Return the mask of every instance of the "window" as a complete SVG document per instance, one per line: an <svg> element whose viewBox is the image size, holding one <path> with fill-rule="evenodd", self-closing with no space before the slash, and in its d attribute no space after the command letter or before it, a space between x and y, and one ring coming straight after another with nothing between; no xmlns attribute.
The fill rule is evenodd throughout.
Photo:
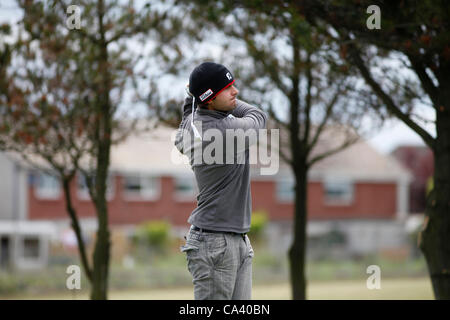
<svg viewBox="0 0 450 320"><path fill-rule="evenodd" d="M23 258L31 260L35 260L39 258L39 244L40 246L39 239L36 237L25 237L23 240Z"/></svg>
<svg viewBox="0 0 450 320"><path fill-rule="evenodd" d="M35 193L36 197L43 199L59 199L61 190L60 182L58 178L54 176L42 173L37 174Z"/></svg>
<svg viewBox="0 0 450 320"><path fill-rule="evenodd" d="M290 202L294 201L294 180L292 179L286 178L282 178L278 180L277 179L276 188L277 199L283 202Z"/></svg>
<svg viewBox="0 0 450 320"><path fill-rule="evenodd" d="M77 182L78 180L77 193L79 198L85 200L89 200L90 198L89 192L86 180L86 178L83 174L79 174L78 177ZM110 175L108 175L106 183L107 190L106 191L106 196L107 200L111 200L114 196L114 177ZM95 177L94 179L94 185L95 183Z"/></svg>
<svg viewBox="0 0 450 320"><path fill-rule="evenodd" d="M189 201L195 199L197 192L198 194L198 189L193 176L180 176L174 178L175 184L175 198L182 201L185 200Z"/></svg>
<svg viewBox="0 0 450 320"><path fill-rule="evenodd" d="M325 203L332 205L347 205L352 203L353 201L354 188L352 183L349 181L343 181L334 180L330 181L325 181L324 184Z"/></svg>
<svg viewBox="0 0 450 320"><path fill-rule="evenodd" d="M159 183L159 178L150 176L136 174L134 175L128 175L124 176L124 194L126 198L133 200L133 199L152 200L156 199L159 195L160 186Z"/></svg>

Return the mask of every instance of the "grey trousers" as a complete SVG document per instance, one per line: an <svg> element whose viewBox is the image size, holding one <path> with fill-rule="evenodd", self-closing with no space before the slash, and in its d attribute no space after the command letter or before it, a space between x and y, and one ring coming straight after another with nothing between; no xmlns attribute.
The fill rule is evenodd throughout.
<svg viewBox="0 0 450 320"><path fill-rule="evenodd" d="M186 237L186 244L181 247L181 251L186 253L188 269L193 278L195 300L251 300L252 276L252 260L254 253L247 235L241 235L226 233L211 233L196 231L191 229Z"/></svg>

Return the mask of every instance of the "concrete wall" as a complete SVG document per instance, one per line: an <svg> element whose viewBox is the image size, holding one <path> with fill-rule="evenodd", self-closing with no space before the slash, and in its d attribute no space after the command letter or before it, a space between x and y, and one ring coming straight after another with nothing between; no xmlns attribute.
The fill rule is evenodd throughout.
<svg viewBox="0 0 450 320"><path fill-rule="evenodd" d="M43 268L48 264L49 252L49 245L51 240L56 238L56 228L52 222L36 221L33 222L27 221L4 220L0 222L0 238L8 240L8 248L1 254L2 258L6 258L8 261L8 267L25 270L28 269L36 269ZM38 242L38 247L36 253L37 257L26 257L25 252L25 239L32 239ZM4 267L4 262L0 264Z"/></svg>
<svg viewBox="0 0 450 320"><path fill-rule="evenodd" d="M9 220L13 219L14 215L13 210L13 195L14 175L14 163L10 161L4 153L0 152L0 207L0 220Z"/></svg>
<svg viewBox="0 0 450 320"><path fill-rule="evenodd" d="M12 160L4 153L0 152L0 220L25 220L28 215L28 170Z"/></svg>

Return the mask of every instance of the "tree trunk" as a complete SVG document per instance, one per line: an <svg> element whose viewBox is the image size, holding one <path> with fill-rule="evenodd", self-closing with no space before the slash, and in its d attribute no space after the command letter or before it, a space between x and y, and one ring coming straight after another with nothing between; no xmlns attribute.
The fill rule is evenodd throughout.
<svg viewBox="0 0 450 320"><path fill-rule="evenodd" d="M93 262L93 285L91 295L91 299L100 300L107 300L108 279L110 254L110 235L108 222L107 189L106 180L107 182L110 157L110 150L111 144L110 140L111 134L111 126L109 97L105 93L104 101L102 105L102 120L101 118L98 138L99 138L96 179L96 199L95 203L98 223L98 227L96 243Z"/></svg>
<svg viewBox="0 0 450 320"><path fill-rule="evenodd" d="M108 112L106 112L103 119L104 125L100 131L100 138L98 151L96 188L96 199L95 203L98 220L98 228L96 242L93 259L93 284L91 294L91 299L96 300L107 300L108 281L110 252L110 235L108 223L107 190L106 182L108 177L108 173L110 153L110 142L109 138L111 133L110 121L107 117Z"/></svg>
<svg viewBox="0 0 450 320"><path fill-rule="evenodd" d="M103 218L104 219L99 219L99 225L97 233L97 237L96 242L93 259L93 279L91 291L91 300L107 300L108 284L109 265L110 253L110 236L107 224L107 219ZM107 212L103 210L102 216L107 217ZM99 212L96 213L100 214Z"/></svg>
<svg viewBox="0 0 450 320"><path fill-rule="evenodd" d="M295 300L305 300L306 298L305 258L306 256L306 232L307 210L307 166L305 164L299 166L300 168L296 170L295 175L296 182L295 191L294 227L293 228L293 242L289 251L290 271L292 294L292 298Z"/></svg>
<svg viewBox="0 0 450 320"><path fill-rule="evenodd" d="M91 293L91 299L96 300L107 300L110 253L110 235L108 221L107 190L106 182L108 177L108 173L110 158L110 154L112 130L111 126L112 118L112 109L109 95L111 88L111 79L108 68L108 62L109 60L107 47L108 45L105 38L105 29L103 24L104 14L104 1L100 0L98 3L98 14L100 41L100 55L99 72L102 76L99 95L99 120L96 135L98 146L96 178L96 199L95 203L98 222L98 227L97 236L93 259L93 285Z"/></svg>
<svg viewBox="0 0 450 320"><path fill-rule="evenodd" d="M438 107L436 121L436 126L437 136L435 144L434 159L435 170L434 175L434 190L428 195L424 226L421 235L421 239L420 246L426 259L434 293L436 299L450 299L450 102L445 105Z"/></svg>
<svg viewBox="0 0 450 320"><path fill-rule="evenodd" d="M300 45L295 34L291 35L293 55L293 72L291 76L292 88L289 94L290 108L290 146L292 158L292 164L291 164L295 179L295 197L294 214L293 237L293 242L289 252L290 269L292 296L293 300L306 300L305 260L306 232L306 218L307 212L306 208L307 190L307 155L304 151L308 140L300 138L300 122L299 118L300 106L300 74L301 68Z"/></svg>
<svg viewBox="0 0 450 320"><path fill-rule="evenodd" d="M96 242L93 259L93 284L91 294L91 300L107 300L110 252L110 236L108 222L107 191L106 184L108 173L109 164L110 144L107 139L102 138L99 142L99 151L97 163L97 179L96 188L97 194L95 203L98 223L98 228ZM105 131L108 132L108 129L104 130L101 130L100 136L104 137ZM109 125L105 124L104 128L109 128Z"/></svg>
<svg viewBox="0 0 450 320"><path fill-rule="evenodd" d="M90 283L92 283L92 275L87 258L84 242L83 241L81 228L79 224L78 218L75 210L72 204L70 190L70 183L72 180L73 176L69 178L63 178L63 186L66 203L66 209L69 214L71 220L71 224L76 236L79 250L81 260L84 271Z"/></svg>
<svg viewBox="0 0 450 320"><path fill-rule="evenodd" d="M98 13L99 33L100 37L99 41L100 53L98 71L102 75L102 80L100 84L98 111L99 122L96 132L96 138L98 145L96 176L96 196L95 203L98 222L98 227L97 236L93 259L93 285L91 295L92 300L107 300L110 253L110 235L108 221L107 190L106 182L108 177L112 130L111 126L112 118L112 109L109 95L111 88L111 79L108 68L109 57L107 48L108 44L105 37L106 30L103 23L105 10L104 1L99 0L97 4L98 8Z"/></svg>

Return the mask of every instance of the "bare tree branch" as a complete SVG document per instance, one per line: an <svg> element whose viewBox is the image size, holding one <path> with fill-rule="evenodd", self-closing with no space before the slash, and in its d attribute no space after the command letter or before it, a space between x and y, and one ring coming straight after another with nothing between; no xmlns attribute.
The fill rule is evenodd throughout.
<svg viewBox="0 0 450 320"><path fill-rule="evenodd" d="M307 54L306 65L306 72L307 86L305 106L305 124L303 144L308 145L309 138L310 134L311 119L311 115L312 99L311 92L313 84L313 79L311 67L311 54L308 50Z"/></svg>
<svg viewBox="0 0 450 320"><path fill-rule="evenodd" d="M325 114L321 122L318 126L311 141L310 143L309 141L307 148L308 148L308 152L312 150L314 148L318 141L322 133L324 128L327 124L333 112L333 109L336 104L342 93L340 89L342 84L343 83L339 84L332 98L327 105L325 109Z"/></svg>
<svg viewBox="0 0 450 320"><path fill-rule="evenodd" d="M432 81L426 72L423 64L411 55L407 55L411 63L412 68L416 73L420 80L425 91L428 95L435 106L439 106L440 105L439 100L439 92L438 88L435 87Z"/></svg>
<svg viewBox="0 0 450 320"><path fill-rule="evenodd" d="M409 127L414 131L421 136L425 143L432 149L434 149L435 143L435 139L424 129L410 118L407 114L403 113L390 96L384 92L384 91L380 86L373 78L370 72L365 64L361 58L360 54L353 43L348 45L349 49L349 53L358 69L360 70L361 74L366 81L368 85L372 88L374 92L385 104L388 109L397 117L401 120Z"/></svg>
<svg viewBox="0 0 450 320"><path fill-rule="evenodd" d="M353 144L359 141L360 140L359 136L354 138L345 139L347 140L339 146L338 147L327 150L327 151L315 156L311 159L308 162L308 166L310 167L314 165L316 163L323 159L339 152L343 150Z"/></svg>

